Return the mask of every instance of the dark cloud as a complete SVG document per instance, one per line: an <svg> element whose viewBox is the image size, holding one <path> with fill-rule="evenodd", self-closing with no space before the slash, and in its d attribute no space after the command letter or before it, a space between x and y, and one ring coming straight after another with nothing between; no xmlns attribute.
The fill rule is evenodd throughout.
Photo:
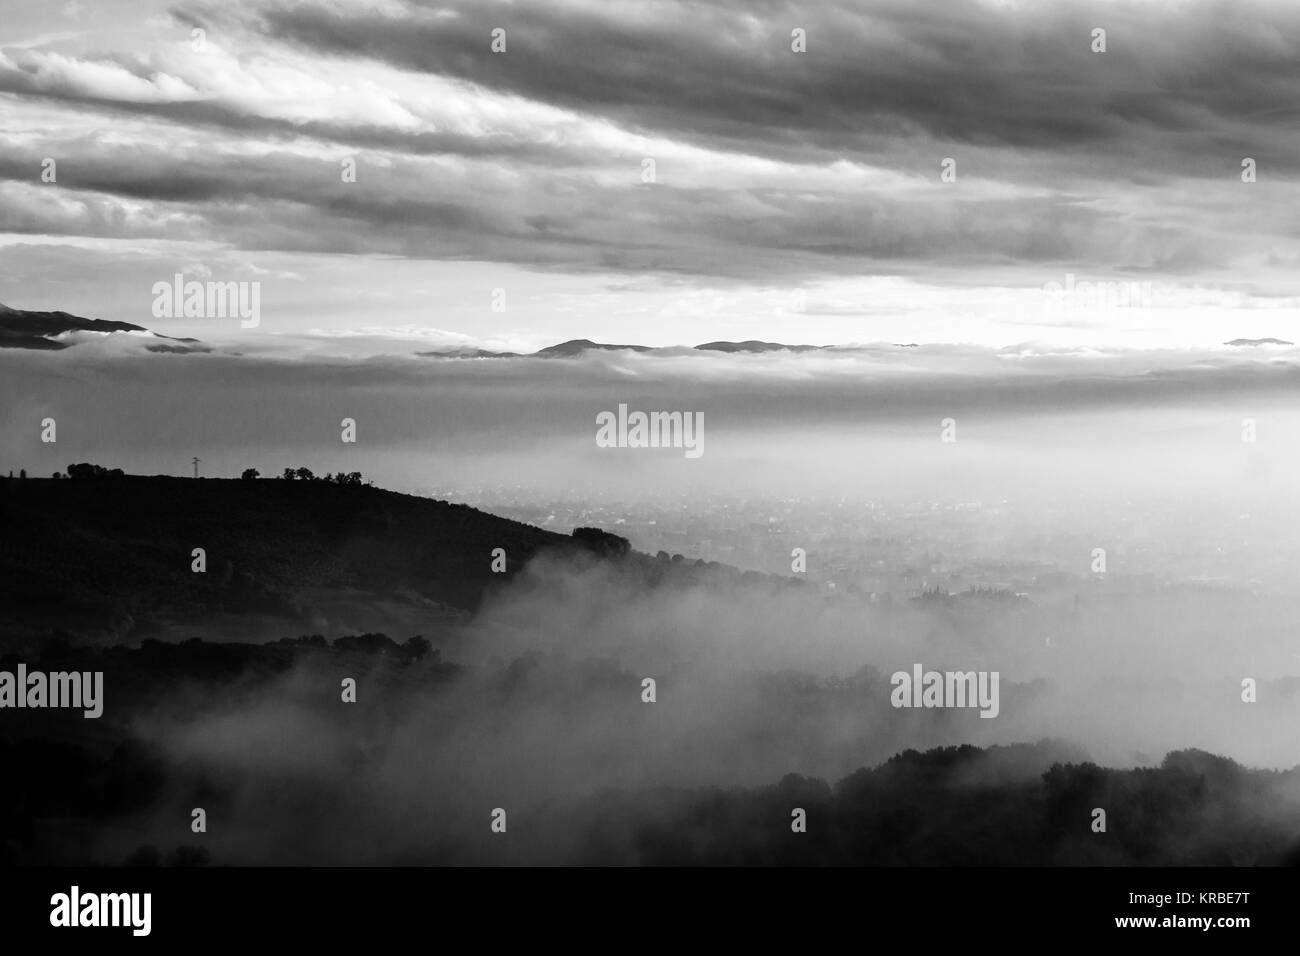
<svg viewBox="0 0 1300 956"><path fill-rule="evenodd" d="M455 17L433 16L448 5L411 3L409 16L365 17L320 4L275 4L262 14L263 29L281 40L321 51L366 57L421 71L450 76L583 112L601 113L635 127L741 145L747 151L788 158L793 151L878 152L900 136L919 135L956 144L1104 151L1106 147L1162 133L1178 134L1180 153L1168 157L1163 168L1180 167L1227 129L1251 130L1255 149L1272 144L1278 160L1294 170L1294 160L1267 121L1250 119L1273 111L1294 112L1294 71L1300 11L1276 3L1151 5L1130 8L1079 2L1023 5L957 0L939 5L900 0L872 5L729 2L659 4L653 17L613 5L522 4L487 0L455 6ZM490 32L506 28L509 48L503 56L489 53ZM1089 46L1093 27L1108 29L1108 52L1094 55ZM797 27L808 31L808 53L792 54L790 32Z"/></svg>
<svg viewBox="0 0 1300 956"><path fill-rule="evenodd" d="M338 162L286 150L237 159L142 148L124 152L92 145L63 163L59 185L86 200L64 227L88 235L181 238L220 236L239 248L352 253L374 252L422 258L482 258L558 267L756 278L772 274L857 273L865 267L904 272L921 262L966 265L985 263L1115 262L1122 267L1189 271L1213 261L1206 249L1217 237L1145 223L1120 222L1091 207L1055 196L949 199L943 195L897 197L872 192L835 202L813 201L786 189L601 185L575 172L538 174L536 190L512 191L498 167L474 167L448 175L401 159L387 168L362 163L358 183L341 183ZM153 225L113 213L107 197L170 203L184 218L158 215ZM0 158L0 179L32 183L40 169L40 151ZM31 218L16 204L0 214L0 228L15 232L48 232L48 217Z"/></svg>
<svg viewBox="0 0 1300 956"><path fill-rule="evenodd" d="M0 99L49 106L64 126L4 143L0 178L35 186L42 156L60 159L59 203L22 195L0 209L0 229L18 233L214 241L234 248L508 262L550 270L644 273L750 281L955 270L971 286L991 267L1181 274L1251 268L1251 283L1290 258L1296 222L1293 77L1300 13L1284 4L1025 5L984 2L845 4L666 2L642 11L608 4L487 2L369 7L333 3L187 4L173 12L181 26L203 25L226 51L210 90L192 58L118 51L74 61L16 48L0 61ZM369 84L395 112L410 104L384 88L396 67L406 79L432 76L456 120L440 127L425 115L406 124L352 107L333 111L318 89L306 113L283 102L313 62L344 70L333 91ZM293 59L292 80L253 67L266 50ZM1259 160L1261 183L1245 191L1237 175L1243 155ZM358 159L359 182L341 184L337 162L344 154ZM658 177L651 186L640 181L643 152L657 152ZM939 183L939 162L958 158L959 182ZM1108 53L1088 50L1094 26L1108 30ZM793 28L807 30L808 53L789 51ZM508 52L494 56L489 33L506 28ZM110 141L99 126L117 123L132 131ZM1023 273L1012 284L1042 285L1043 276Z"/></svg>

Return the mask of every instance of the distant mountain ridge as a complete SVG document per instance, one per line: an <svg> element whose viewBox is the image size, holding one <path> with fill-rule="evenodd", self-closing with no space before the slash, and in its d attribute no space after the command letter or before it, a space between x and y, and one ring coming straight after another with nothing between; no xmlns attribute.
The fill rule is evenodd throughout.
<svg viewBox="0 0 1300 956"><path fill-rule="evenodd" d="M586 338L570 340L543 348L527 355L513 352L495 352L478 349L456 349L425 351L416 354L426 357L441 358L507 358L524 357L567 358L578 357L590 351L630 351L640 353L652 353L680 351L681 347L671 347L663 348L632 344L613 344L596 342ZM779 351L798 352L816 351L836 347L832 346L798 345L752 340L736 342L723 340L687 347L691 350L732 353L762 353Z"/></svg>
<svg viewBox="0 0 1300 956"><path fill-rule="evenodd" d="M72 344L58 340L57 336L78 331L106 334L123 332L147 335L164 341L146 346L150 351L183 353L212 351L196 339L165 336L133 323L85 318L61 311L48 312L15 309L0 303L0 348L15 348L39 350L63 350ZM488 350L470 347L463 347L417 352L422 357L447 358L519 358L523 357L566 358L578 357L590 351L626 351L650 353L666 350L643 345L603 343L584 338L565 341L528 353ZM691 347L695 350L734 353L761 353L777 351L801 352L821 350L832 346L794 345L754 340L740 342L714 341Z"/></svg>
<svg viewBox="0 0 1300 956"><path fill-rule="evenodd" d="M825 346L801 345L792 345L754 340L747 340L742 342L717 341L694 346L696 350L719 351L731 353L742 352L760 353L774 351L786 351L799 352L821 350Z"/></svg>
<svg viewBox="0 0 1300 956"><path fill-rule="evenodd" d="M90 320L61 311L45 312L18 310L0 303L0 347L57 350L68 347L67 343L60 342L50 337L71 331L116 332L148 332L144 328L129 323L101 320Z"/></svg>
<svg viewBox="0 0 1300 956"><path fill-rule="evenodd" d="M537 356L551 357L562 356L567 357L581 354L590 350L626 350L640 352L653 351L650 347L635 345L622 345L598 343L588 339L575 339L541 349L533 354Z"/></svg>
<svg viewBox="0 0 1300 956"><path fill-rule="evenodd" d="M0 347L50 351L67 349L73 344L58 337L73 332L142 334L162 341L145 346L149 351L161 353L211 352L199 339L166 336L133 323L85 318L62 311L19 310L0 303ZM856 349L864 346L792 344L751 339L742 341L718 340L690 346L655 347L636 344L614 344L581 338L568 340L527 353L461 346L415 352L420 357L446 359L577 358L590 352L621 351L649 354L660 353L679 354L683 351L718 352L730 354L763 354L777 352L799 353ZM1295 346L1293 342L1273 337L1238 338L1222 343L1227 347ZM912 349L922 347L916 342L893 342L891 348Z"/></svg>
<svg viewBox="0 0 1300 956"><path fill-rule="evenodd" d="M72 343L60 341L55 337L71 332L81 331L105 334L118 333L139 333L161 339L164 343L147 346L151 351L168 352L208 351L197 339L168 337L131 323L96 319L88 319L61 311L41 311L19 310L0 303L0 347L50 351L67 349Z"/></svg>

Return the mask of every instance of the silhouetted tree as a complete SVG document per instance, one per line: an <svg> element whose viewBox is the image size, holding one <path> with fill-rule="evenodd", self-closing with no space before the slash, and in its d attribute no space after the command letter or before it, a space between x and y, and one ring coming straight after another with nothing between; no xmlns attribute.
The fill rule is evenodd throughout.
<svg viewBox="0 0 1300 956"><path fill-rule="evenodd" d="M312 481L315 477L311 470L305 467L299 467L295 473L298 480L308 481Z"/></svg>
<svg viewBox="0 0 1300 956"><path fill-rule="evenodd" d="M596 528L583 527L574 529L572 533L573 538L591 550L609 556L620 557L626 555L630 550L630 543L628 539Z"/></svg>
<svg viewBox="0 0 1300 956"><path fill-rule="evenodd" d="M160 853L156 846L150 845L140 845L127 859L125 865L131 867L158 867L160 862Z"/></svg>
<svg viewBox="0 0 1300 956"><path fill-rule="evenodd" d="M67 470L69 478L80 479L119 478L124 476L123 469L107 469L102 466L84 462L82 463L69 465Z"/></svg>
<svg viewBox="0 0 1300 956"><path fill-rule="evenodd" d="M172 867L195 867L208 865L210 859L209 851L205 847L189 846L178 846L168 857L166 865Z"/></svg>
<svg viewBox="0 0 1300 956"><path fill-rule="evenodd" d="M242 471L241 478L244 480L253 480L259 478L260 474L258 470L254 468L249 468Z"/></svg>
<svg viewBox="0 0 1300 956"><path fill-rule="evenodd" d="M333 642L333 646L336 650L360 652L369 654L382 653L390 653L398 649L398 645L393 640L382 633L364 633L364 634L339 637Z"/></svg>
<svg viewBox="0 0 1300 956"><path fill-rule="evenodd" d="M412 660L420 660L428 653L431 648L429 641L421 635L415 635L402 645L403 652Z"/></svg>

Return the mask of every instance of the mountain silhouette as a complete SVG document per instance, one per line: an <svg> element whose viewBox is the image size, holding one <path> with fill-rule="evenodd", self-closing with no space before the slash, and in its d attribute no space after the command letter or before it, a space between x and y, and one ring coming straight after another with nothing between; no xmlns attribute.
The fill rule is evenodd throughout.
<svg viewBox="0 0 1300 956"><path fill-rule="evenodd" d="M346 487L323 481L257 480L124 476L96 478L0 480L0 521L7 529L6 546L0 553L0 627L37 623L78 633L123 636L151 623L202 620L216 613L294 618L310 615L313 593L349 592L359 601L398 600L423 606L465 610L474 609L487 586L517 571L539 548L565 541L565 536L487 514L471 507L367 487ZM494 548L505 549L507 574L494 574L491 569ZM204 549L205 571L192 571L195 548Z"/></svg>
<svg viewBox="0 0 1300 956"><path fill-rule="evenodd" d="M0 478L0 527L7 529L0 552L0 649L17 637L54 633L117 640L193 624L192 634L209 634L216 619L224 620L246 641L255 623L269 637L314 630L398 630L414 620L454 620L476 610L490 588L503 586L542 550L588 561L613 561L651 586L664 578L693 580L708 573L747 581L768 578L718 564L632 552L626 539L599 529L577 528L569 536L490 514L468 506L361 485L321 480L187 478L125 475L78 464L71 478ZM203 571L194 570L195 549L202 549Z"/></svg>
<svg viewBox="0 0 1300 956"><path fill-rule="evenodd" d="M50 312L18 310L0 303L0 348L16 348L42 350L63 350L73 343L58 340L57 336L71 332L82 331L107 334L112 333L140 333L168 341L147 347L152 351L185 352L208 350L197 344L199 340L190 338L181 339L161 335L131 323L85 318L61 311Z"/></svg>
<svg viewBox="0 0 1300 956"><path fill-rule="evenodd" d="M821 350L824 346L800 345L791 345L753 340L748 340L743 342L720 341L707 343L695 346L697 350L729 352L727 353L748 352L792 351L797 352Z"/></svg>
<svg viewBox="0 0 1300 956"><path fill-rule="evenodd" d="M533 354L544 357L568 357L578 355L590 350L628 350L640 352L653 351L650 347L635 345L621 345L597 343L587 339L575 339L544 348Z"/></svg>
<svg viewBox="0 0 1300 956"><path fill-rule="evenodd" d="M19 310L0 304L0 348L18 348L40 350L63 350L74 343L59 340L58 336L77 331L100 333L140 333L163 341L145 346L149 351L163 353L212 352L197 339L169 337L131 323L84 318L61 311L50 312ZM569 340L528 353L462 347L416 352L421 357L451 359L456 358L497 359L534 357L549 358L575 358L592 351L674 352L679 350L632 344L603 343L583 338ZM691 346L690 350L736 354L757 354L781 351L797 353L837 348L833 346L798 345L757 340L732 341L718 340ZM1293 346L1294 342L1271 337L1254 339L1238 338L1222 344L1232 347ZM919 348L918 343L893 343L894 348Z"/></svg>
<svg viewBox="0 0 1300 956"><path fill-rule="evenodd" d="M589 339L574 339L543 348L527 356L512 352L496 352L478 349L461 348L420 352L421 356L439 358L509 358L526 357L567 358L578 357L590 351L613 351L626 350L644 353L677 352L676 348L660 348L641 345L600 343ZM822 350L829 346L795 345L755 340L747 340L742 342L718 341L692 346L691 350L733 353L759 353L777 351L801 352Z"/></svg>

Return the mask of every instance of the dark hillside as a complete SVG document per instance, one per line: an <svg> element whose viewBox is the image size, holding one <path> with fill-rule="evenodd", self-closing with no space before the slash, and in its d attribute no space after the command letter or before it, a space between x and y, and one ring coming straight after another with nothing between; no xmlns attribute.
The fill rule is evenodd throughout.
<svg viewBox="0 0 1300 956"><path fill-rule="evenodd" d="M321 481L253 480L123 476L86 479L0 479L0 629L10 632L40 625L43 632L65 628L69 633L124 636L146 630L148 622L199 620L214 612L302 616L305 593L317 589L350 590L364 595L473 610L488 585L515 574L540 547L568 540L563 536L455 504L366 487L341 486ZM503 547L508 557L506 574L491 572L491 552ZM206 549L206 573L191 571L194 548Z"/></svg>

